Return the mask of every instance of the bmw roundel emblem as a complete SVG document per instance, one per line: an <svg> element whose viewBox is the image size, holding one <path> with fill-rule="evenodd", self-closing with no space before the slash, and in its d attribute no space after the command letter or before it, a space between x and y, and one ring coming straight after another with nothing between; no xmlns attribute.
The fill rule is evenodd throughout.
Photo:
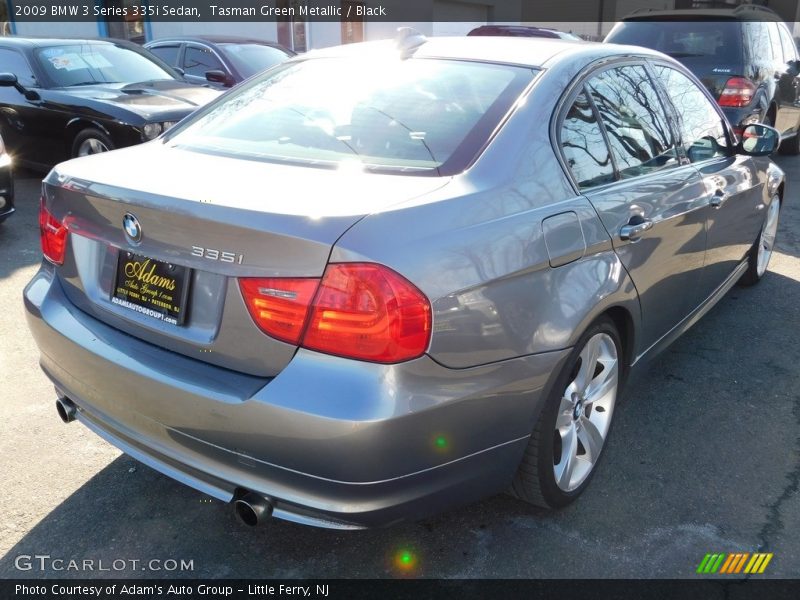
<svg viewBox="0 0 800 600"><path fill-rule="evenodd" d="M138 219L133 215L129 213L126 213L123 219L123 228L127 237L131 242L136 243L140 242L142 238L142 230Z"/></svg>

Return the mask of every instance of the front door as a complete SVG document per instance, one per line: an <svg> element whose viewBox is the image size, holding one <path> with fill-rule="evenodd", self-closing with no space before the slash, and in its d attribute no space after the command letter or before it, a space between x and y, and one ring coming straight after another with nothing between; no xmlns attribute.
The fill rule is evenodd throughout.
<svg viewBox="0 0 800 600"><path fill-rule="evenodd" d="M698 287L703 300L711 295L728 277L743 259L754 242L760 230L761 220L757 217L762 211L762 187L752 159L746 156L737 156L733 150L733 143L726 134L724 119L715 103L688 76L669 66L656 64L654 71L663 84L677 113L680 137L687 156L704 181L705 210L703 214L707 220L707 245L704 271Z"/></svg>
<svg viewBox="0 0 800 600"><path fill-rule="evenodd" d="M696 289L702 273L706 241L703 182L696 169L682 160L665 109L644 65L626 64L609 68L590 77L562 125L561 144L568 164L573 172L582 165L589 165L596 172L599 165L607 165L605 175L575 176L583 194L591 201L611 237L614 248L631 277L640 297L644 328L642 341L644 349L651 346L678 324L699 301ZM590 136L585 133L589 120L598 119L603 134ZM591 108L581 108L580 103L587 103L591 97Z"/></svg>

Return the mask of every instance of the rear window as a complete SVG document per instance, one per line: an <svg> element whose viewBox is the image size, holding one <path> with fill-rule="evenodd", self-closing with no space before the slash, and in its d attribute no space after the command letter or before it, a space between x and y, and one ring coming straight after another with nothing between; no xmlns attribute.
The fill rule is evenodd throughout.
<svg viewBox="0 0 800 600"><path fill-rule="evenodd" d="M322 58L289 63L265 73L201 112L167 138L168 143L187 149L272 162L283 162L334 168L345 165L373 170L444 175L462 171L477 154L521 92L534 77L535 71L528 68L451 60L419 59L400 60L395 53L378 59Z"/></svg>
<svg viewBox="0 0 800 600"><path fill-rule="evenodd" d="M704 57L717 59L720 63L741 61L742 52L742 32L740 23L733 21L724 22L702 21L677 21L673 22L633 21L619 23L604 41L613 43L643 46L665 53L675 58Z"/></svg>
<svg viewBox="0 0 800 600"><path fill-rule="evenodd" d="M222 51L244 78L248 78L260 72L278 64L288 59L290 55L278 48L260 44L250 43L222 43L218 45Z"/></svg>

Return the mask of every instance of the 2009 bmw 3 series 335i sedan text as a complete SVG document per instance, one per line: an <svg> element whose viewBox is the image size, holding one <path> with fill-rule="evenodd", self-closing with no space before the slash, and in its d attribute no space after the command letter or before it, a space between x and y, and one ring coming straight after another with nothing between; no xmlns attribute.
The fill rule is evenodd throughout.
<svg viewBox="0 0 800 600"><path fill-rule="evenodd" d="M41 351L41 367L55 384L61 419L77 420L134 457L171 477L234 505L243 522L255 524L271 515L318 526L349 528L384 525L422 516L505 490L535 505L558 508L574 500L588 485L606 443L622 386L630 370L691 326L736 283L754 284L764 275L772 252L784 190L784 173L767 158L779 142L776 130L758 124L747 127L738 141L708 92L684 67L662 54L640 48L529 38L439 38L408 35L399 40L352 45L299 56L235 88L149 144L60 163L44 181L40 220L45 260L24 293L29 326Z"/></svg>

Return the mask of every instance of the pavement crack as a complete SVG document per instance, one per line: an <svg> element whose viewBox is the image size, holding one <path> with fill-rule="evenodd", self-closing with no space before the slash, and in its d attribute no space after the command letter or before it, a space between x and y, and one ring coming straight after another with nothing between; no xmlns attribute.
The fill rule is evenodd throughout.
<svg viewBox="0 0 800 600"><path fill-rule="evenodd" d="M796 461L793 468L785 475L786 483L781 494L767 508L767 518L758 535L759 543L758 552L764 552L768 550L775 535L782 531L784 526L781 516L782 505L800 490L800 434L795 440ZM799 427L800 425L800 396L795 396L792 411Z"/></svg>

